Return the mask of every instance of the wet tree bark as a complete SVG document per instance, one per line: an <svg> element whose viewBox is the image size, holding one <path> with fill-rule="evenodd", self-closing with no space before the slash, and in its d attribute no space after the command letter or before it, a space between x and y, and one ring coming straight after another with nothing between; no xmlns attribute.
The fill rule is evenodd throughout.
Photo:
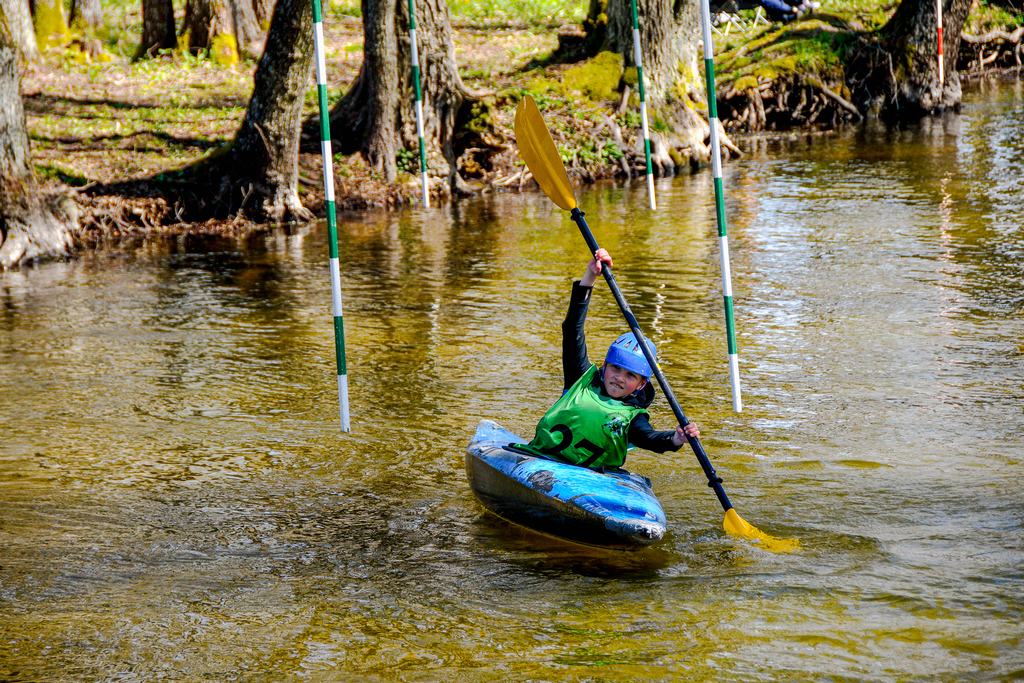
<svg viewBox="0 0 1024 683"><path fill-rule="evenodd" d="M255 72L253 93L243 122L234 141L228 150L193 167L187 174L195 186L212 188L213 192L192 202L188 211L195 216L227 217L241 213L254 220L274 222L311 219L313 215L303 207L297 193L300 120L305 91L309 85L312 62L312 10L310 0L278 0L273 14L267 40L267 47Z"/></svg>
<svg viewBox="0 0 1024 683"><path fill-rule="evenodd" d="M0 11L6 15L12 39L23 61L30 62L40 58L28 0L0 0Z"/></svg>
<svg viewBox="0 0 1024 683"><path fill-rule="evenodd" d="M700 63L699 6L695 0L638 0L638 9L647 107L652 121L661 120L670 132L652 135L654 161L661 174L674 172L677 161L686 159L695 164L709 160L709 128L706 118L697 110L706 111L706 96ZM591 50L609 50L622 54L627 67L635 67L630 0L592 0L589 17L585 25Z"/></svg>
<svg viewBox="0 0 1024 683"><path fill-rule="evenodd" d="M67 196L41 193L33 174L20 90L20 77L18 52L12 38L5 12L0 12L0 269L10 268L31 260L66 254L72 245L72 232L77 223L77 209Z"/></svg>
<svg viewBox="0 0 1024 683"><path fill-rule="evenodd" d="M418 159L418 143L414 105L414 85L411 78L412 58L408 31L409 19L407 0L362 0L364 28L364 62L353 86L331 113L332 135L340 141L340 150L346 153L362 152L372 168L380 172L389 184L398 178L397 155L403 149ZM467 192L468 188L458 173L455 134L460 112L474 100L464 86L458 73L447 3L443 0L416 0L416 19L423 100L424 136L427 148L428 171L435 175L444 167L447 178L441 192Z"/></svg>
<svg viewBox="0 0 1024 683"><path fill-rule="evenodd" d="M237 63L240 54L257 55L263 47L262 34L256 16L253 0L188 0L182 27L182 35L187 35L189 49L193 52L209 50L212 59L222 64L231 65Z"/></svg>
<svg viewBox="0 0 1024 683"><path fill-rule="evenodd" d="M861 109L870 111L887 120L911 121L959 106L962 95L959 76L955 68L960 47L962 30L971 6L971 0L943 0L944 47L945 77L941 89L938 81L936 15L935 0L902 0L891 18L878 34L877 39L862 46L848 67L849 83L855 102Z"/></svg>
<svg viewBox="0 0 1024 683"><path fill-rule="evenodd" d="M143 19L142 38L136 55L136 59L155 55L160 49L173 49L176 45L175 19L171 0L142 0L142 13Z"/></svg>

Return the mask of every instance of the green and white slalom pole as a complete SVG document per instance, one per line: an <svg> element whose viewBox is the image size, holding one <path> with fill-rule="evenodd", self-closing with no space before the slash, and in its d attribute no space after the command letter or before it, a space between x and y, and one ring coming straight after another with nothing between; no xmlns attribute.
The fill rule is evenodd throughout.
<svg viewBox="0 0 1024 683"><path fill-rule="evenodd" d="M416 28L414 0L408 0L410 45L412 66L412 77L414 85L415 99L415 112L419 149L420 168L422 187L422 199L424 207L429 207L429 192L427 171L426 152L423 122L423 110L419 60L416 33Z"/></svg>
<svg viewBox="0 0 1024 683"><path fill-rule="evenodd" d="M634 58L637 70L639 99L640 99L641 120L646 164L646 178L649 197L649 205L652 210L657 209L651 154L651 144L645 96L645 91L640 40L637 0L631 0L631 7L633 27L633 36Z"/></svg>
<svg viewBox="0 0 1024 683"><path fill-rule="evenodd" d="M334 329L340 421L342 432L350 432L349 403L347 369L344 338L344 330L334 186L333 160L327 92L321 0L313 0L314 41L318 98L321 129L321 145L323 165L323 175L328 231L330 272L332 289L332 309Z"/></svg>
<svg viewBox="0 0 1024 683"><path fill-rule="evenodd" d="M713 49L709 0L700 0L701 19L710 129L711 155L716 206L716 213L720 244L720 259L725 315L730 378L733 408L737 412L742 412L742 403L739 378L738 356L735 332L729 251L724 201L721 155L721 147L718 130L717 101L713 55Z"/></svg>

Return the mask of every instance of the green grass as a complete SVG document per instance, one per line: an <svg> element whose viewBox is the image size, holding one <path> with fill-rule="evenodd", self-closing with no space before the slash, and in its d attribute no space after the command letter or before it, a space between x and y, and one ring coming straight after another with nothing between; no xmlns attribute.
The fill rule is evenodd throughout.
<svg viewBox="0 0 1024 683"><path fill-rule="evenodd" d="M55 164L36 164L35 167L38 179L56 181L72 187L80 187L89 184L90 180L73 171L68 171Z"/></svg>
<svg viewBox="0 0 1024 683"><path fill-rule="evenodd" d="M797 67L816 69L814 70L830 69L838 66L848 56L848 52L853 43L853 37L846 33L833 33L825 31L810 32L806 35L792 41L792 52L796 59Z"/></svg>
<svg viewBox="0 0 1024 683"><path fill-rule="evenodd" d="M496 24L516 24L553 26L569 23L580 23L586 15L587 3L582 0L573 0L567 3L563 0L449 0L448 5L452 19L461 23Z"/></svg>
<svg viewBox="0 0 1024 683"><path fill-rule="evenodd" d="M568 2L561 0L448 0L449 14L454 22L489 25L500 24L529 25L542 25L547 26L581 22L587 10L586 0L572 0ZM360 0L331 0L328 4L328 12L338 16L362 17Z"/></svg>
<svg viewBox="0 0 1024 683"><path fill-rule="evenodd" d="M361 18L362 14L360 0L329 0L324 3L325 11L333 16L340 17L352 17Z"/></svg>
<svg viewBox="0 0 1024 683"><path fill-rule="evenodd" d="M116 57L127 58L133 57L140 43L142 30L142 18L139 0L102 0L103 20L95 35L103 44L105 49ZM185 8L185 0L173 0L173 4L177 25L181 24Z"/></svg>

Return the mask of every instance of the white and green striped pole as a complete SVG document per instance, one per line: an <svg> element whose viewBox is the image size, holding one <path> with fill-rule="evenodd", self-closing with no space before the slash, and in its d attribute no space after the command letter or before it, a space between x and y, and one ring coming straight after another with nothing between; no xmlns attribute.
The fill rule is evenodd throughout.
<svg viewBox="0 0 1024 683"><path fill-rule="evenodd" d="M419 150L420 169L422 185L422 202L425 207L429 207L429 193L426 156L426 151L423 122L423 110L419 60L416 33L416 28L414 0L408 0L410 45L412 66L412 77L414 85L415 101L415 111Z"/></svg>
<svg viewBox="0 0 1024 683"><path fill-rule="evenodd" d="M717 106L709 0L700 0L702 33L710 130L712 168L716 205L716 214L720 245L721 272L725 314L730 380L733 408L737 412L741 412L742 406L739 377L738 355L735 332L727 226L725 212L721 157L721 147L718 128Z"/></svg>
<svg viewBox="0 0 1024 683"><path fill-rule="evenodd" d="M633 36L634 58L637 70L638 88L640 103L642 131L644 139L644 146L646 166L646 177L649 199L649 205L652 210L657 209L651 154L651 145L647 111L645 99L645 91L640 40L640 33L638 15L637 0L631 0L631 5L633 28Z"/></svg>
<svg viewBox="0 0 1024 683"><path fill-rule="evenodd" d="M345 350L341 284L334 188L333 161L328 105L321 0L312 0L313 8L315 58L321 134L321 145L323 165L323 177L328 230L330 270L332 291L332 309L334 329L340 421L342 432L350 432L350 424L347 367Z"/></svg>

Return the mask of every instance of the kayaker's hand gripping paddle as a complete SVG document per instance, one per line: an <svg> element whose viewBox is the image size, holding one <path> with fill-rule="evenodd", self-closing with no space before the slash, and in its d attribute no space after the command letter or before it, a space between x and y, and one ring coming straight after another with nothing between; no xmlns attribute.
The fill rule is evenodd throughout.
<svg viewBox="0 0 1024 683"><path fill-rule="evenodd" d="M592 254L598 252L599 246L578 205L559 154L534 100L527 94L516 110L514 127L520 156L545 194L559 207L570 212L572 220L576 223ZM688 441L702 469L725 512L723 527L727 533L757 541L764 548L777 552L788 552L799 547L798 539L779 539L768 535L742 519L733 507L722 485L722 480L715 471L698 438L687 436ZM601 271L627 323L634 335L680 425L685 427L689 422L642 335L635 317L624 298L610 267L603 263Z"/></svg>

